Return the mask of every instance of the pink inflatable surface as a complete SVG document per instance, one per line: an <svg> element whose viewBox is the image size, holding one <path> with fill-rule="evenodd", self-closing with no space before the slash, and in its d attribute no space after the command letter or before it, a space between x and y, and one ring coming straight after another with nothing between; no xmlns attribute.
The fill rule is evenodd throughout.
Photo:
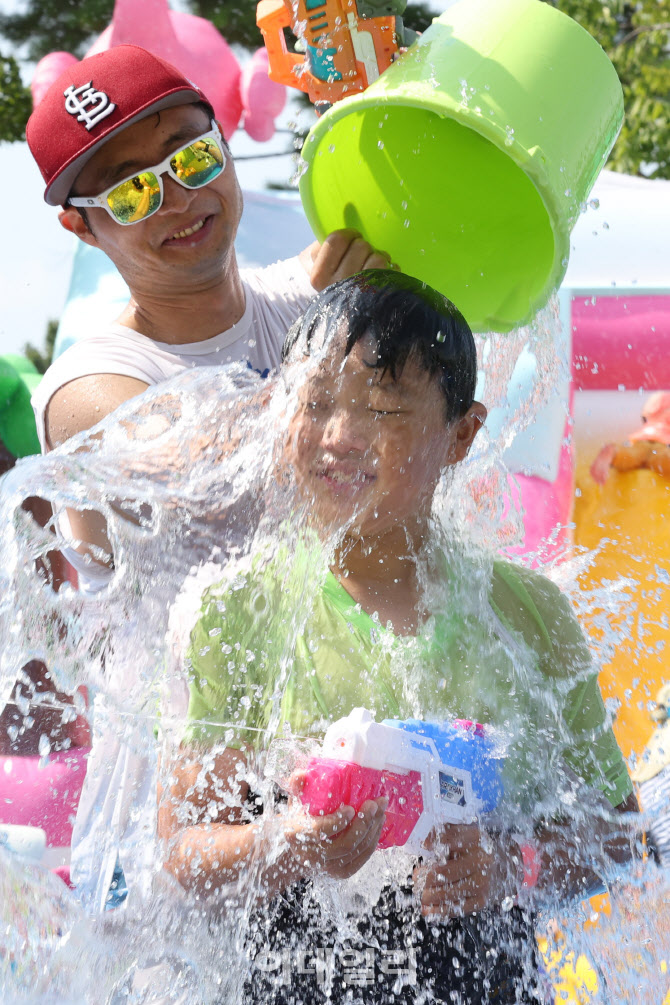
<svg viewBox="0 0 670 1005"><path fill-rule="evenodd" d="M66 848L70 844L73 824L86 771L88 748L76 748L51 754L46 763L39 756L0 756L0 822L40 828L46 832L47 848Z"/></svg>
<svg viewBox="0 0 670 1005"><path fill-rule="evenodd" d="M670 340L670 296L658 293L623 296L574 296L572 303L573 343L573 362L575 386L581 390L616 390L620 388L635 390L642 388L650 391L670 389L670 356L667 351Z"/></svg>

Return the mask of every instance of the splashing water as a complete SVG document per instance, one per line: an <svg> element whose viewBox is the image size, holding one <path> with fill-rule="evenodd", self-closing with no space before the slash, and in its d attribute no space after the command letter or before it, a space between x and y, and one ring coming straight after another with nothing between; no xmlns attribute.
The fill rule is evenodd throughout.
<svg viewBox="0 0 670 1005"><path fill-rule="evenodd" d="M253 792L270 806L278 783L314 749L314 739L280 729L280 698L313 597L318 594L342 528L316 547L305 533L310 509L297 498L291 478L277 476L277 460L288 437L300 380L264 382L235 367L190 373L130 401L91 433L80 435L46 457L25 459L3 480L0 501L3 534L0 563L0 706L7 700L27 660L44 660L58 688L71 695L84 685L94 697L91 717L96 741L88 772L98 783L87 795L87 822L78 835L78 897L47 871L0 849L0 986L3 1002L239 1003L249 968L249 943L263 933L264 919L255 902L256 863L242 879L223 884L214 904L188 896L163 867L165 851L157 830L159 790L171 789L171 756L184 733L188 639L207 587L224 581L231 596L241 591L250 568L261 569L274 585L253 595L258 644L241 656L231 651L231 666L252 665L261 658L277 660L279 685L269 704L265 748L253 771ZM556 347L557 310L552 303L531 326L501 340L491 336L478 345L483 372L479 397L502 413L495 441L481 435L467 461L438 489L433 512L435 548L421 557L420 572L429 640L447 630L449 672L468 680L480 665L512 666L525 694L507 696L502 721L495 693L484 694L467 712L480 721L497 721L511 750L516 736L533 736L515 768L518 785L507 813L518 813L531 779L548 816L565 806L566 790L558 783L562 725L541 722L542 684L523 646L487 621L493 553L520 541L522 518L510 494L502 452L538 412L568 368ZM561 924L567 945L587 956L601 979L592 1001L661 1001L670 946L655 913L667 913L668 886L648 880L638 865L614 886L612 916L588 932L575 914ZM66 584L56 594L45 579L52 551L66 545L61 519L42 529L21 506L33 495L49 501L55 511L92 509L104 514L114 555L114 573L101 593L89 597ZM400 848L376 853L356 876L340 884L324 877L315 880L310 897L344 946L388 889L401 898L411 866ZM412 637L392 649L381 624L373 640L403 686L403 700L417 718L450 709L450 679L442 673L442 695L425 693L420 669L424 654ZM575 590L578 562L549 571L584 606L612 609L625 599L625 584L614 584L603 598ZM511 405L506 390L523 352L534 356L536 380L524 402ZM319 950L301 961L324 996L338 976L332 953ZM122 908L103 912L116 862L120 860L131 892ZM275 981L292 965L286 951L271 945L255 966ZM384 948L369 942L371 956L356 963L361 974L374 973ZM214 770L214 755L204 754L195 789L205 790ZM259 823L260 843L277 844L271 816ZM272 615L264 616L277 583L282 602ZM52 745L48 734L38 741L40 755L48 762ZM365 1001L365 984L353 984L350 1001ZM598 657L616 641L606 625ZM239 719L222 727L239 730L248 706L241 702ZM206 810L212 823L228 798L221 794L221 805ZM398 990L410 961L396 967ZM455 610L462 612L458 623L440 624ZM451 572L447 579L436 570L445 559ZM428 989L416 1001L437 1001Z"/></svg>

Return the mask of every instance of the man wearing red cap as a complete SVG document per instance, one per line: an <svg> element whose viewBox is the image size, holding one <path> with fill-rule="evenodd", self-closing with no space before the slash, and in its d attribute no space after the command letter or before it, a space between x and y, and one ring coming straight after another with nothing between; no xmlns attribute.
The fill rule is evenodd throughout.
<svg viewBox="0 0 670 1005"><path fill-rule="evenodd" d="M600 484L604 484L607 479L610 468L623 472L646 468L670 479L670 392L656 392L649 397L642 411L643 426L629 436L630 445L607 444L600 451L590 469L592 477Z"/></svg>
<svg viewBox="0 0 670 1005"><path fill-rule="evenodd" d="M233 246L242 211L242 197L230 152L205 95L172 65L139 47L124 44L70 66L51 87L28 121L27 141L46 182L45 201L61 206L60 223L84 242L106 252L128 285L132 297L116 323L98 330L92 317L90 335L70 348L52 365L33 401L42 450L48 450L95 424L126 400L190 367L241 361L262 374L278 367L284 334L302 312L316 290L363 268L388 266L388 260L352 231L338 231L289 260L255 271L239 271ZM75 537L109 550L107 539L89 516L76 518ZM96 580L90 562L80 571Z"/></svg>

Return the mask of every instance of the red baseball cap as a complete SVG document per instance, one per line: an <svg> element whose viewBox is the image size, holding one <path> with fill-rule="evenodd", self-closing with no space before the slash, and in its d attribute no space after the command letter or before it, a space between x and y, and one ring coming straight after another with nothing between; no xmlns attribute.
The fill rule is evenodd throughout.
<svg viewBox="0 0 670 1005"><path fill-rule="evenodd" d="M644 424L641 428L629 436L629 441L653 441L670 445L670 392L654 392L646 402L642 412Z"/></svg>
<svg viewBox="0 0 670 1005"><path fill-rule="evenodd" d="M45 201L51 205L64 205L78 174L101 145L122 129L161 109L202 101L211 108L211 104L200 89L171 64L141 47L130 45L120 45L85 59L67 68L50 87L29 118L26 129L28 144L46 182Z"/></svg>

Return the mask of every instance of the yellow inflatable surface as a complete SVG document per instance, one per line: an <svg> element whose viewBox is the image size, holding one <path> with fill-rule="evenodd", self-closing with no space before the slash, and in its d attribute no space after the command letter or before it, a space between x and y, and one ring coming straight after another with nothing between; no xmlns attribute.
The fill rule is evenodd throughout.
<svg viewBox="0 0 670 1005"><path fill-rule="evenodd" d="M604 699L614 698L619 705L613 728L625 757L641 755L655 727L648 712L661 686L670 680L670 480L646 469L623 472L611 470L605 485L599 485L591 476L587 464L577 466L574 518L576 548L594 552L592 563L578 579L582 591L594 591L595 602L581 618L591 639L607 642L608 627L613 628L619 637L610 658L603 661L599 680ZM587 959L572 952L566 944L539 944L556 993L556 1004L577 1005L598 1000L598 978ZM623 578L632 582L626 589L627 600L619 614L611 613L622 595L615 585ZM610 913L607 896L590 902L597 912ZM663 999L663 1005L670 1005L670 990ZM661 970L665 975L668 966L662 961Z"/></svg>
<svg viewBox="0 0 670 1005"><path fill-rule="evenodd" d="M625 757L641 754L653 730L648 708L662 684L670 680L670 480L646 469L623 472L611 471L607 482L601 486L594 481L586 467L577 472L577 495L574 516L576 545L597 552L593 564L580 576L579 585L582 590L597 590L623 577L635 581L629 592L632 603L619 615L607 615L607 602L604 598L584 617L585 627L593 638L602 639L604 634L601 622L603 615L623 634L610 661L603 664L599 682L604 698L613 697L621 703L614 724L614 730Z"/></svg>

